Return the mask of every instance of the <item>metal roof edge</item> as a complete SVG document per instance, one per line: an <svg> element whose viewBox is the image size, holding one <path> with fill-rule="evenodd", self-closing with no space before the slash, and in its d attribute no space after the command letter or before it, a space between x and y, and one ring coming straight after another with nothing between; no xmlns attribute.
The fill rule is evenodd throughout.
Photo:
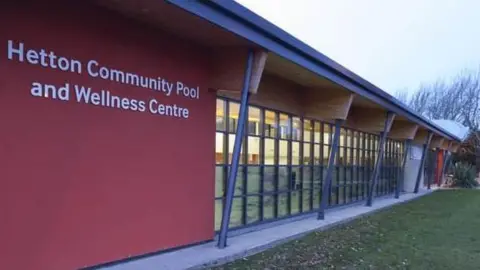
<svg viewBox="0 0 480 270"><path fill-rule="evenodd" d="M334 82L356 93L371 99L390 110L405 117L411 121L423 126L450 139L461 141L461 139L440 127L421 115L415 112L392 96L306 44L280 28L235 1L207 0L166 0L166 1L179 7L227 30L245 38L265 48Z"/></svg>

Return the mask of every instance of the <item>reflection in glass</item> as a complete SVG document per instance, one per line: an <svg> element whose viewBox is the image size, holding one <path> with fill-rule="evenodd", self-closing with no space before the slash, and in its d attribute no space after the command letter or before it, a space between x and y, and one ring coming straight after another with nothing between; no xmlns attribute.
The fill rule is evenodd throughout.
<svg viewBox="0 0 480 270"><path fill-rule="evenodd" d="M260 164L260 141L261 139L262 138L249 136L248 139L248 149L247 160L248 164Z"/></svg>
<svg viewBox="0 0 480 270"><path fill-rule="evenodd" d="M248 191L247 189L247 194L253 194L260 193L261 189L261 176L260 167L254 166L248 166L247 168L246 166L247 172L247 185Z"/></svg>
<svg viewBox="0 0 480 270"><path fill-rule="evenodd" d="M276 184L275 175L275 168L270 166L266 166L264 169L264 192L274 192L275 190L275 182Z"/></svg>
<svg viewBox="0 0 480 270"><path fill-rule="evenodd" d="M225 106L226 102L222 100L218 99L217 98L216 105L216 130L221 131L225 131L226 124L225 119Z"/></svg>
<svg viewBox="0 0 480 270"><path fill-rule="evenodd" d="M299 165L300 163L300 143L298 142L292 142L292 152L291 150L292 158L292 165Z"/></svg>
<svg viewBox="0 0 480 270"><path fill-rule="evenodd" d="M216 139L215 154L216 164L223 164L225 163L224 146L224 133L218 132L216 134Z"/></svg>
<svg viewBox="0 0 480 270"><path fill-rule="evenodd" d="M279 143L279 164L282 165L287 165L288 163L288 141L284 140L280 140Z"/></svg>
<svg viewBox="0 0 480 270"><path fill-rule="evenodd" d="M304 120L303 127L304 132L303 136L303 140L307 142L311 142L311 138L313 130L312 123L310 120Z"/></svg>
<svg viewBox="0 0 480 270"><path fill-rule="evenodd" d="M265 164L268 165L274 165L275 163L275 140L273 139L269 139L265 138L264 142L265 146L264 152Z"/></svg>
<svg viewBox="0 0 480 270"><path fill-rule="evenodd" d="M253 107L249 107L248 114L248 124L247 128L249 136L250 135L255 135L259 136L261 132L260 130L261 124L261 110L258 108Z"/></svg>
<svg viewBox="0 0 480 270"><path fill-rule="evenodd" d="M242 225L243 202L243 199L239 197L235 197L233 200L232 209L230 220L230 224L229 226L233 228L233 227L237 227Z"/></svg>
<svg viewBox="0 0 480 270"><path fill-rule="evenodd" d="M278 126L277 121L276 113L272 111L267 111L269 110L265 111L265 120L264 118L265 124L265 131L264 136L273 138L276 137L277 127Z"/></svg>
<svg viewBox="0 0 480 270"><path fill-rule="evenodd" d="M306 165L310 165L313 164L311 158L311 144L309 143L304 143L303 146L304 146L303 153L303 160L302 164Z"/></svg>
<svg viewBox="0 0 480 270"><path fill-rule="evenodd" d="M321 123L316 121L314 123L314 142L316 143L320 143L321 131Z"/></svg>
<svg viewBox="0 0 480 270"><path fill-rule="evenodd" d="M248 196L247 199L247 224L253 223L259 221L260 219L260 213L259 208L261 196Z"/></svg>
<svg viewBox="0 0 480 270"><path fill-rule="evenodd" d="M240 106L239 103L233 102L229 102L229 114L228 118L229 132L231 133L235 133L238 125L238 120L239 110Z"/></svg>
<svg viewBox="0 0 480 270"><path fill-rule="evenodd" d="M292 140L300 140L301 138L302 125L302 121L297 117L293 117L292 120Z"/></svg>
<svg viewBox="0 0 480 270"><path fill-rule="evenodd" d="M224 182L225 184L224 177L224 167L222 166L216 166L215 171L215 197L223 197L224 193Z"/></svg>
<svg viewBox="0 0 480 270"><path fill-rule="evenodd" d="M290 119L288 115L284 114L281 113L279 116L279 120L280 138L283 139L290 139L291 132L291 128Z"/></svg>

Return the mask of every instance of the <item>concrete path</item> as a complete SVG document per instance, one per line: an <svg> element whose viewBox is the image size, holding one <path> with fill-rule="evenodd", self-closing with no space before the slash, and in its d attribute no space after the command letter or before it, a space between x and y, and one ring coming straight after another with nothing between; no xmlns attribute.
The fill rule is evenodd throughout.
<svg viewBox="0 0 480 270"><path fill-rule="evenodd" d="M372 207L365 207L364 203L338 209L331 209L326 212L325 220L321 221L316 219L315 215L296 221L228 238L228 247L224 249L220 249L216 248L216 242L212 242L183 249L176 251L161 254L103 268L105 270L164 270L197 269L218 264L222 264L250 255L260 252L277 245L291 240L299 238L310 232L322 230L350 221L354 219L397 204L403 203L430 193L433 191L422 190L417 194L408 193L401 195L398 200L392 197L380 198L375 199Z"/></svg>

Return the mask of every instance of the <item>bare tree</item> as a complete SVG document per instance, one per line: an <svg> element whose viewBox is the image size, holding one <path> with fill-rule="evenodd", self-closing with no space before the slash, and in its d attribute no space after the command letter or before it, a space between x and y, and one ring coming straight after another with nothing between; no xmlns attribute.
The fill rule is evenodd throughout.
<svg viewBox="0 0 480 270"><path fill-rule="evenodd" d="M417 91L407 99L405 103L414 110L430 119L442 119L453 120L461 123L473 131L479 130L480 126L480 68L476 70L466 70L460 73L448 81L441 79L431 84L425 85L421 85ZM406 98L400 94L396 97Z"/></svg>
<svg viewBox="0 0 480 270"><path fill-rule="evenodd" d="M408 92L405 90L399 90L395 92L394 97L401 102L407 105L408 105L408 98L409 100Z"/></svg>
<svg viewBox="0 0 480 270"><path fill-rule="evenodd" d="M470 132L468 138L462 145L462 151L466 156L475 157L468 160L474 160L477 165L477 172L480 171L480 67L476 70L466 70L461 72L449 80L440 79L433 83L426 85L421 85L417 91L406 99L405 103L414 110L430 119L440 119L453 120L460 123L469 128ZM400 93L397 97L405 99Z"/></svg>

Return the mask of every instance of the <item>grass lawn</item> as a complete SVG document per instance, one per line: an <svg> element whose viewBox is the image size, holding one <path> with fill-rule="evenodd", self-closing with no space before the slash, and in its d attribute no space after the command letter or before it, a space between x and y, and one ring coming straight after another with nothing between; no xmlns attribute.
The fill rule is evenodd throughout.
<svg viewBox="0 0 480 270"><path fill-rule="evenodd" d="M214 269L399 269L480 269L480 190L450 190L448 191L439 191L406 204L396 206L368 217L362 218L327 231L312 233L299 240L291 242L252 256Z"/></svg>

